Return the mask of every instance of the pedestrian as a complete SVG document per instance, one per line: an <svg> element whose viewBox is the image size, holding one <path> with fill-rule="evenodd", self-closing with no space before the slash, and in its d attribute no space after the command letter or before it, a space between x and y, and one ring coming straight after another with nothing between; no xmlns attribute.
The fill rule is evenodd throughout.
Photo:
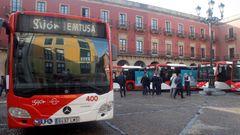
<svg viewBox="0 0 240 135"><path fill-rule="evenodd" d="M143 88L143 95L147 95L148 89L149 89L150 79L149 79L147 74L145 73L141 80L141 81Z"/></svg>
<svg viewBox="0 0 240 135"><path fill-rule="evenodd" d="M176 85L175 80L177 76L176 73L173 73L170 79L170 88L171 86L170 91L170 97L173 97L176 90Z"/></svg>
<svg viewBox="0 0 240 135"><path fill-rule="evenodd" d="M125 88L126 78L123 74L123 72L120 72L120 75L117 77L118 83L120 86L120 94L122 98L123 96L126 97L126 89Z"/></svg>
<svg viewBox="0 0 240 135"><path fill-rule="evenodd" d="M159 82L159 79L155 73L154 74L152 78L152 94L153 96L155 92L157 95L157 86Z"/></svg>
<svg viewBox="0 0 240 135"><path fill-rule="evenodd" d="M3 90L2 78L1 76L0 87L0 97L1 97Z"/></svg>
<svg viewBox="0 0 240 135"><path fill-rule="evenodd" d="M184 84L186 92L186 95L189 96L191 95L190 84L190 80L191 82L190 77L186 72L184 75Z"/></svg>
<svg viewBox="0 0 240 135"><path fill-rule="evenodd" d="M182 78L180 73L177 73L177 77L174 82L175 82L176 86L176 90L174 94L174 99L175 99L178 92L182 93L181 94L181 98L185 98L183 96L183 89L182 82Z"/></svg>
<svg viewBox="0 0 240 135"><path fill-rule="evenodd" d="M5 91L6 96L8 92L6 88L6 80L5 76L1 76L1 89L0 93L1 91L0 96L1 96L3 91Z"/></svg>
<svg viewBox="0 0 240 135"><path fill-rule="evenodd" d="M162 77L158 74L157 75L158 80L157 78L158 82L157 85L157 89L156 93L157 95L161 95L161 86L163 81Z"/></svg>

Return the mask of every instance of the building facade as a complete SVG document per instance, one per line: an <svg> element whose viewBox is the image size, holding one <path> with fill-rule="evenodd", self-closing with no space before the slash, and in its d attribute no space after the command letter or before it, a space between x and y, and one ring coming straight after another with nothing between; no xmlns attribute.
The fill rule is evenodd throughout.
<svg viewBox="0 0 240 135"><path fill-rule="evenodd" d="M210 50L208 29L208 25L200 22L198 16L183 13L154 6L123 0L60 0L56 1L38 0L1 0L0 17L7 19L10 13L18 11L33 11L66 14L75 15L92 18L100 19L109 23L111 27L112 39L112 44L116 46L118 54L117 61L113 61L113 65L136 65L145 66L154 63L179 63L189 65L196 65L201 62L210 60ZM229 18L213 27L213 52L214 60L230 60L238 57L240 48L237 36L240 34L239 25L240 20L238 16L234 18ZM6 52L7 50L7 37L2 30L1 32L0 43L1 53ZM4 62L6 58L1 57L1 70L4 66Z"/></svg>

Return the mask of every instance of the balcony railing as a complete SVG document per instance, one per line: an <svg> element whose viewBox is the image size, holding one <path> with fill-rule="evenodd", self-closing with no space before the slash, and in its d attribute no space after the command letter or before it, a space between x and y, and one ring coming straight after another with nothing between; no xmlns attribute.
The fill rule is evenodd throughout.
<svg viewBox="0 0 240 135"><path fill-rule="evenodd" d="M224 60L230 60L228 61L235 59L240 59L240 54L236 54L234 55L228 55L224 56Z"/></svg>
<svg viewBox="0 0 240 135"><path fill-rule="evenodd" d="M185 32L186 33L187 32L181 31L177 31L177 35L176 33L177 37L181 38L185 38L186 36Z"/></svg>
<svg viewBox="0 0 240 135"><path fill-rule="evenodd" d="M117 29L122 30L129 30L130 28L130 22L128 21L122 21L118 20L117 23Z"/></svg>
<svg viewBox="0 0 240 135"><path fill-rule="evenodd" d="M146 24L139 23L141 24L135 23L134 25L136 33L137 32L145 32L146 30Z"/></svg>
<svg viewBox="0 0 240 135"><path fill-rule="evenodd" d="M99 17L98 19L103 21L109 24L110 28L111 27L113 26L113 22L112 19L107 19L107 20L103 18Z"/></svg>
<svg viewBox="0 0 240 135"><path fill-rule="evenodd" d="M151 33L154 34L161 34L161 28L156 28L150 27Z"/></svg>
<svg viewBox="0 0 240 135"><path fill-rule="evenodd" d="M235 41L237 37L236 34L237 33L232 33L234 34L225 35L225 41L229 42L230 41Z"/></svg>
<svg viewBox="0 0 240 135"><path fill-rule="evenodd" d="M202 41L207 41L208 39L208 35L204 34L200 34L199 36L198 34L198 39Z"/></svg>
<svg viewBox="0 0 240 135"><path fill-rule="evenodd" d="M174 30L172 29L163 28L165 29L162 31L164 31L164 35L167 36L173 36L174 32Z"/></svg>
<svg viewBox="0 0 240 135"><path fill-rule="evenodd" d="M188 39L195 40L196 40L197 37L195 33L189 33L188 37L190 38Z"/></svg>

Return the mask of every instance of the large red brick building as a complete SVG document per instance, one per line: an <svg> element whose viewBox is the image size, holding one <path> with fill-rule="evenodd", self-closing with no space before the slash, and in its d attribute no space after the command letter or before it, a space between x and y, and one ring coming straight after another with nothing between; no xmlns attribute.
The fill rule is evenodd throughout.
<svg viewBox="0 0 240 135"><path fill-rule="evenodd" d="M179 12L158 7L138 3L125 0L48 0L1 0L0 17L7 19L9 14L16 11L30 11L47 12L67 14L100 19L110 23L112 34L112 43L117 47L118 53L118 57L117 61L113 61L114 65L122 65L126 64L131 65L139 65L143 66L153 63L183 63L189 65L195 65L200 62L205 61L209 61L210 57L210 50L208 30L208 25L200 22L198 17L194 15ZM240 16L234 16L236 17L226 19L213 27L214 42L213 47L214 60L230 60L234 58L239 58L240 43L237 37L240 33L239 26ZM7 41L3 31L1 31L0 43L1 53L1 69L5 69L3 67L6 56Z"/></svg>

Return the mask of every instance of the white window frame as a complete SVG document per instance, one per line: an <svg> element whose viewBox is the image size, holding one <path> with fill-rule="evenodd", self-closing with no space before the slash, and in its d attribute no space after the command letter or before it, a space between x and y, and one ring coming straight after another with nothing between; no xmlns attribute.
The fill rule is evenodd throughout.
<svg viewBox="0 0 240 135"><path fill-rule="evenodd" d="M88 7L81 7L81 16L83 17L90 18L90 8ZM83 9L88 9L88 16L83 16Z"/></svg>
<svg viewBox="0 0 240 135"><path fill-rule="evenodd" d="M70 5L68 4L60 3L59 6L59 13L64 14L69 14L70 12ZM66 8L64 8L64 12L62 12L62 6L66 6L67 7L67 11L66 13Z"/></svg>

